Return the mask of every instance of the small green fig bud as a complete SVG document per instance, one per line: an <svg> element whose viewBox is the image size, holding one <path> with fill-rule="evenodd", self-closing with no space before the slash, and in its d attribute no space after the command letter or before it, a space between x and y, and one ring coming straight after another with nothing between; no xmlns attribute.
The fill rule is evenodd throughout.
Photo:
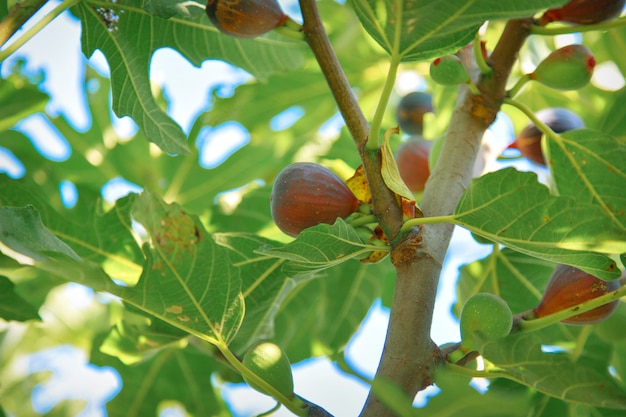
<svg viewBox="0 0 626 417"><path fill-rule="evenodd" d="M207 15L213 24L222 32L235 37L244 38L256 37L266 33L278 27L284 26L289 17L282 10L279 4L276 0L208 0L206 7L206 11Z"/></svg>
<svg viewBox="0 0 626 417"><path fill-rule="evenodd" d="M433 81L439 84L446 85L455 85L465 83L469 80L469 74L459 58L455 55L447 55L435 59L430 66L430 75Z"/></svg>
<svg viewBox="0 0 626 417"><path fill-rule="evenodd" d="M539 25L545 25L554 21L561 21L569 23L588 25L603 22L618 17L621 13L624 7L626 0L571 0L563 6L559 8L547 10L538 21Z"/></svg>
<svg viewBox="0 0 626 417"><path fill-rule="evenodd" d="M425 113L433 112L432 98L430 94L422 92L411 92L403 97L399 102L396 113L397 120L401 130L406 133L412 135L417 134L421 134L423 129L423 118Z"/></svg>
<svg viewBox="0 0 626 417"><path fill-rule="evenodd" d="M577 44L573 44L561 48L554 51L539 64L533 73L529 74L530 79L537 81L549 87L560 90L574 90L583 87L590 81L596 62L591 52L587 47Z"/></svg>
<svg viewBox="0 0 626 417"><path fill-rule="evenodd" d="M261 342L251 347L246 353L242 361L243 365L270 385L287 398L293 397L294 385L290 363L284 351L277 345L271 342ZM244 375L244 381L254 389L264 394L271 395L259 386Z"/></svg>
<svg viewBox="0 0 626 417"><path fill-rule="evenodd" d="M477 293L469 298L465 303L462 309L460 317L461 337L461 342L462 348L468 351L475 350L477 348L474 341L474 334L479 332L481 336L490 339L496 339L504 337L508 335L511 329L513 322L513 318L512 313L507 303L500 297L494 294L488 293Z"/></svg>

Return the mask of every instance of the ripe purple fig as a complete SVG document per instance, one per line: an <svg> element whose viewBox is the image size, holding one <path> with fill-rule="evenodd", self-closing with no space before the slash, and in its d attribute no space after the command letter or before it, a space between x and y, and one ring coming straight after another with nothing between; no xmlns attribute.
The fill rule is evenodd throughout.
<svg viewBox="0 0 626 417"><path fill-rule="evenodd" d="M510 148L518 148L522 155L537 164L546 165L541 146L541 140L543 132L536 127L533 123L529 123L519 134ZM563 108L546 108L536 113L536 117L555 132L560 133L571 130L583 128L585 124L579 116L567 109Z"/></svg>
<svg viewBox="0 0 626 417"><path fill-rule="evenodd" d="M529 78L552 88L560 90L573 90L578 89L584 86L590 81L596 62L590 50L583 45L577 44L573 44L558 49L554 51L543 60L536 68L533 73L529 74Z"/></svg>
<svg viewBox="0 0 626 417"><path fill-rule="evenodd" d="M356 210L360 203L353 193L339 177L327 168L318 164L304 162L291 164L283 169L278 175L275 180L271 196L271 214L278 228L285 233L294 237L298 235L305 229L321 223L332 224L340 217L345 218Z"/></svg>
<svg viewBox="0 0 626 417"><path fill-rule="evenodd" d="M279 4L276 0L208 0L206 7L206 13L213 24L222 32L235 37L242 38L247 38L259 36L285 24L289 17L282 10Z"/></svg>
<svg viewBox="0 0 626 417"><path fill-rule="evenodd" d="M411 92L402 98L398 105L396 113L397 120L401 130L406 133L412 135L417 134L421 134L423 129L423 118L425 113L433 112L432 98L430 94L421 92Z"/></svg>
<svg viewBox="0 0 626 417"><path fill-rule="evenodd" d="M412 192L419 192L424 190L425 184L430 174L429 161L429 154L433 143L418 136L413 136L399 147L395 156L400 176L407 186Z"/></svg>
<svg viewBox="0 0 626 417"><path fill-rule="evenodd" d="M615 280L608 282L600 279L574 267L560 264L554 270L547 285L539 305L533 310L537 318L543 317L571 307L616 290L620 287L619 281ZM583 325L596 323L605 319L611 315L617 306L618 300L609 303L584 313L562 320L563 323Z"/></svg>
<svg viewBox="0 0 626 417"><path fill-rule="evenodd" d="M571 0L563 6L559 8L547 10L538 21L539 25L545 25L551 22L557 21L561 21L569 23L588 25L603 22L618 17L621 13L624 7L626 0Z"/></svg>

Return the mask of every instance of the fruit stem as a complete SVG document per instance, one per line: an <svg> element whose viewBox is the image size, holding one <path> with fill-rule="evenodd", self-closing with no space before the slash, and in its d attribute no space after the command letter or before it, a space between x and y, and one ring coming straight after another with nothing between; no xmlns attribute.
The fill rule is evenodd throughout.
<svg viewBox="0 0 626 417"><path fill-rule="evenodd" d="M277 33L288 38L296 40L305 40L305 36L302 30L302 25L301 25L289 17L285 21L283 25L276 28L273 30Z"/></svg>
<svg viewBox="0 0 626 417"><path fill-rule="evenodd" d="M80 0L64 0L57 5L54 9L45 15L27 31L7 47L0 52L0 63L31 39L53 20L62 13L78 2ZM1 23L4 25L9 16ZM9 21L8 26L12 25ZM4 39L2 44L7 41ZM4 27L0 27L0 29L5 29ZM31 12L34 13L36 9ZM8 30L10 30L9 26Z"/></svg>
<svg viewBox="0 0 626 417"><path fill-rule="evenodd" d="M565 34L594 31L604 31L615 28L626 26L626 16L615 19L595 24L583 25L574 25L550 27L546 27L535 24L531 25L530 30L531 34L539 35L552 36L561 34Z"/></svg>
<svg viewBox="0 0 626 417"><path fill-rule="evenodd" d="M530 332L542 329L556 323L569 318L586 312L619 299L626 295L626 286L622 286L620 289L586 301L574 306L568 308L543 317L529 320L521 318L518 322L514 324L514 331Z"/></svg>
<svg viewBox="0 0 626 417"><path fill-rule="evenodd" d="M474 82L470 79L468 79L466 83L473 95L480 95L480 92L478 88Z"/></svg>
<svg viewBox="0 0 626 417"><path fill-rule="evenodd" d="M373 215L366 215L355 218L351 220L345 221L349 224L354 227L357 227L375 223L377 223L378 220L376 216L372 214Z"/></svg>
<svg viewBox="0 0 626 417"><path fill-rule="evenodd" d="M445 363L445 368L450 371L457 374L468 376L472 378L507 378L512 379L510 376L503 372L496 370L488 370L490 371L472 369L461 366L448 362Z"/></svg>
<svg viewBox="0 0 626 417"><path fill-rule="evenodd" d="M559 143L562 140L561 136L540 120L530 108L524 104L514 99L510 98L505 98L503 101L504 103L512 106L517 108L523 112L535 125L539 129L545 134Z"/></svg>
<svg viewBox="0 0 626 417"><path fill-rule="evenodd" d="M492 73L493 69L487 63L483 54L483 42L480 36L479 31L473 41L473 51L475 62L481 73L481 74L486 75Z"/></svg>
<svg viewBox="0 0 626 417"><path fill-rule="evenodd" d="M381 123L389 101L390 96L394 86L400 61L398 54L394 53L391 57L386 79L374 115L370 128L370 134L366 145L368 149L377 149L380 145L379 135L381 128Z"/></svg>
<svg viewBox="0 0 626 417"><path fill-rule="evenodd" d="M508 96L512 98L516 96L520 91L530 80L531 79L529 74L524 74L518 80L514 86L508 93Z"/></svg>
<svg viewBox="0 0 626 417"><path fill-rule="evenodd" d="M454 215L447 215L445 216L438 216L422 217L410 219L405 221L401 229L401 232L406 232L414 227L419 225L432 224L444 223L445 222L450 223L454 223L455 218Z"/></svg>

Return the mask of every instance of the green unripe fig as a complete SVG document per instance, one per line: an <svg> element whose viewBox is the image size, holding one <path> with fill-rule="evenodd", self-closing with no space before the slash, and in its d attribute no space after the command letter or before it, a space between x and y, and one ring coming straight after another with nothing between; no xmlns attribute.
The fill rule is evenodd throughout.
<svg viewBox="0 0 626 417"><path fill-rule="evenodd" d="M430 75L433 81L439 84L446 85L455 85L465 83L469 80L469 74L459 58L455 55L447 55L435 59L430 66Z"/></svg>
<svg viewBox="0 0 626 417"><path fill-rule="evenodd" d="M259 36L285 24L289 17L282 10L279 4L276 0L208 0L205 11L212 23L222 32L235 37L242 38L247 38Z"/></svg>
<svg viewBox="0 0 626 417"><path fill-rule="evenodd" d="M293 396L294 386L293 378L290 363L284 351L277 345L271 342L265 341L252 346L245 354L242 362L244 366L261 378L284 396L289 398ZM264 394L271 395L244 375L244 381L254 389Z"/></svg>
<svg viewBox="0 0 626 417"><path fill-rule="evenodd" d="M425 113L433 112L432 98L430 94L421 92L411 92L402 98L398 105L396 113L397 120L401 130L406 133L412 135L417 134L421 134L423 130L423 118Z"/></svg>
<svg viewBox="0 0 626 417"><path fill-rule="evenodd" d="M481 336L490 339L496 339L504 337L508 335L511 329L513 322L513 315L507 303L500 297L494 294L488 293L477 293L469 298L465 303L462 309L460 317L461 339L461 344L462 348L468 351L476 350L476 346L474 340L474 334L479 332Z"/></svg>
<svg viewBox="0 0 626 417"><path fill-rule="evenodd" d="M576 24L581 24L585 25L603 22L618 17L621 13L624 7L626 0L571 0L563 6L559 8L547 10L538 21L539 25L545 25L551 22L559 21Z"/></svg>
<svg viewBox="0 0 626 417"><path fill-rule="evenodd" d="M577 44L573 44L558 49L554 51L539 64L533 73L529 74L530 79L534 80L554 89L563 90L573 90L578 89L586 85L591 78L596 62L590 50L583 45Z"/></svg>
<svg viewBox="0 0 626 417"><path fill-rule="evenodd" d="M510 148L517 148L523 156L536 163L542 165L546 165L545 158L542 151L541 144L541 139L544 133L532 123L529 123L517 136ZM576 129L584 128L585 124L579 116L568 109L562 108L547 108L541 110L536 113L536 117L555 132L560 133Z"/></svg>
<svg viewBox="0 0 626 417"><path fill-rule="evenodd" d="M427 180L430 174L429 161L429 153L432 145L431 141L426 140L419 136L413 136L400 146L396 152L395 158L401 178L412 192L416 192L423 191Z"/></svg>
<svg viewBox="0 0 626 417"><path fill-rule="evenodd" d="M305 162L307 163L294 163L284 168L276 177L272 191L270 204L272 217L279 229L290 236L297 236L305 229L322 223L332 224L340 217L345 219L359 207L360 203L353 193L339 177L327 168L318 164Z"/></svg>
<svg viewBox="0 0 626 417"><path fill-rule="evenodd" d="M535 317L540 318L555 313L616 290L620 287L619 281L615 280L607 282L574 267L566 265L559 264L554 270L546 287L539 305L534 309ZM598 323L611 315L617 306L618 300L611 302L584 313L562 320L563 323L580 325Z"/></svg>

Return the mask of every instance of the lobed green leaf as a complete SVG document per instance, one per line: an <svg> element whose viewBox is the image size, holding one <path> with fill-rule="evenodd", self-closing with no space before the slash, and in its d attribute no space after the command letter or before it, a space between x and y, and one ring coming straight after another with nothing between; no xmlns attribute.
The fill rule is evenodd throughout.
<svg viewBox="0 0 626 417"><path fill-rule="evenodd" d="M598 277L609 280L619 277L620 273L613 259L607 254L618 254L626 252L626 233L616 227L612 220L603 209L596 205L581 202L569 197L558 197L551 195L547 187L539 183L534 173L522 173L510 167L484 176L472 182L457 205L454 216L454 222L480 235L525 254L556 263L562 263L574 266Z"/></svg>
<svg viewBox="0 0 626 417"><path fill-rule="evenodd" d="M593 204L599 206L613 222L615 227L620 228L626 232L626 194L625 190L626 178L626 144L601 132L589 130L577 130L564 133L558 141L547 137L547 144L549 159L549 166L553 176L556 188L560 196L569 196L584 204Z"/></svg>
<svg viewBox="0 0 626 417"><path fill-rule="evenodd" d="M488 341L483 344L480 350L483 356L499 369L496 373L501 373L507 378L528 386L547 395L573 403L622 410L626 410L626 391L619 387L614 379L607 370L601 372L583 361L574 363L569 355L561 352L551 353L543 353L541 347L541 340L537 334L518 334L503 339Z"/></svg>
<svg viewBox="0 0 626 417"><path fill-rule="evenodd" d="M531 17L539 10L564 4L565 0L532 0L521 2L513 0L484 0L480 1L452 0L437 2L422 0L352 0L351 4L365 29L380 46L391 55L398 55L402 61L423 60L455 52L473 39L479 27L487 20L508 19Z"/></svg>

